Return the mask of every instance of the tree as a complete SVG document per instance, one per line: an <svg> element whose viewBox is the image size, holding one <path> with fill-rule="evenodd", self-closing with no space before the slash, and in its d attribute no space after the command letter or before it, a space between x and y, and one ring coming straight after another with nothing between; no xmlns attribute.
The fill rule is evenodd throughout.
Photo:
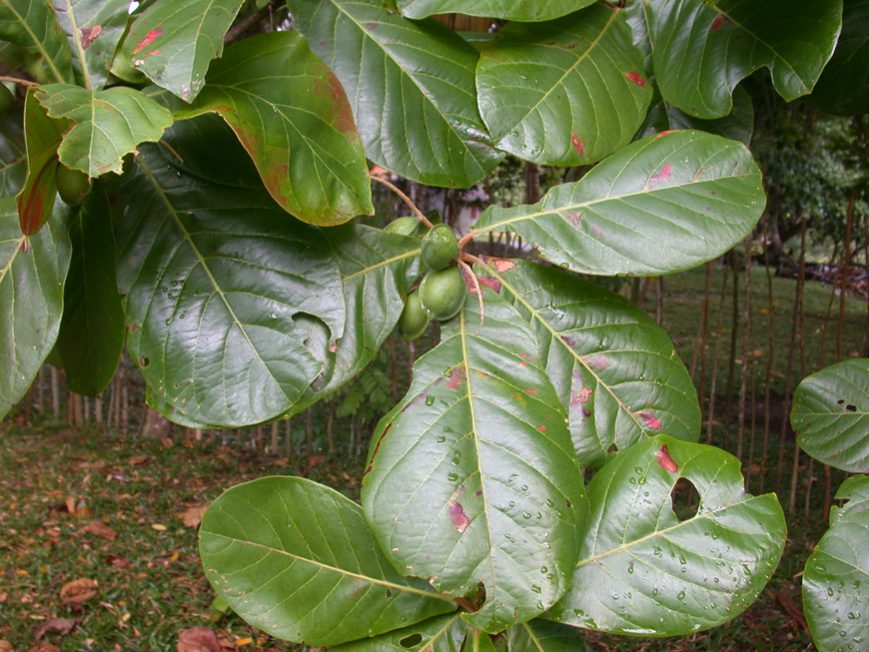
<svg viewBox="0 0 869 652"><path fill-rule="evenodd" d="M111 378L124 345L143 373L150 405L173 421L193 427L238 427L286 417L333 392L365 368L401 318L407 298L425 277L419 236L366 226L354 217L373 214L372 182L400 190L369 167L369 162L417 183L461 189L482 180L507 153L534 164L595 167L577 181L555 186L535 205L487 208L445 263L464 274L455 318L444 308L441 343L415 363L409 393L382 419L373 436L359 504L301 478L266 478L232 488L212 505L201 524L201 551L205 572L220 595L246 620L279 638L347 649L577 649L583 628L633 635L669 636L719 625L743 611L765 586L782 553L786 523L775 495L746 495L738 459L698 442L700 413L695 390L666 333L634 306L577 275L663 275L717 258L752 231L765 207L760 171L746 145L752 108L739 80L768 67L775 90L788 101L811 92L833 54L842 25L842 2L780 1L750 9L735 1L631 1L624 7L586 0L541 3L437 0L244 2L237 0L144 3L129 16L127 2L5 0L0 7L3 66L23 97L4 117L6 168L0 259L1 414L18 401L53 348L74 390L97 394ZM534 260L493 258L474 247L485 235L507 230L535 247ZM464 37L431 16L457 10L505 21L495 36ZM65 168L85 174L94 186L77 207L56 197ZM673 510L676 483L690 484L700 497L696 513ZM825 96L849 83L842 65Z"/></svg>

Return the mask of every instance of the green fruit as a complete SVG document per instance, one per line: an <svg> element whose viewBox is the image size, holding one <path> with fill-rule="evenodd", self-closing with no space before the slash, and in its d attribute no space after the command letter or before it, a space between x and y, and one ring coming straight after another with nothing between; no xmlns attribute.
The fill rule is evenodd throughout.
<svg viewBox="0 0 869 652"><path fill-rule="evenodd" d="M58 191L62 200L66 203L72 206L76 206L80 204L91 189L92 183L87 174L67 167L62 164L58 164L55 175L55 179Z"/></svg>
<svg viewBox="0 0 869 652"><path fill-rule="evenodd" d="M421 304L419 292L414 291L408 295L399 322L399 331L404 339L409 341L418 338L426 329L430 321L430 317Z"/></svg>
<svg viewBox="0 0 869 652"><path fill-rule="evenodd" d="M431 270L439 271L448 268L457 258L459 254L458 240L450 227L444 224L437 224L424 237L422 245L422 258Z"/></svg>
<svg viewBox="0 0 869 652"><path fill-rule="evenodd" d="M384 230L391 233L395 233L406 236L412 236L417 235L418 229L422 224L418 218L406 216L407 217L400 217L394 220L387 225Z"/></svg>
<svg viewBox="0 0 869 652"><path fill-rule="evenodd" d="M4 85L0 83L0 114L3 114L10 110L14 102L14 94Z"/></svg>
<svg viewBox="0 0 869 652"><path fill-rule="evenodd" d="M451 319L457 315L464 304L467 291L461 273L457 267L453 266L444 270L428 272L422 280L419 290L420 300L423 308L430 316L442 322Z"/></svg>

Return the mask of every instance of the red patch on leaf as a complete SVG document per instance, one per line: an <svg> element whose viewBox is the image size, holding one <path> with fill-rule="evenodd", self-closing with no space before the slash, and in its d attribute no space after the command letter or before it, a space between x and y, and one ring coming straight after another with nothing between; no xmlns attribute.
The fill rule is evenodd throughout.
<svg viewBox="0 0 869 652"><path fill-rule="evenodd" d="M31 235L37 231L41 225L44 209L44 205L42 196L39 191L41 179L48 169L54 170L53 162L49 162L38 172L29 188L29 193L19 197L17 202L19 215L19 222L22 233L26 235ZM52 187L52 194L57 189Z"/></svg>
<svg viewBox="0 0 869 652"><path fill-rule="evenodd" d="M460 534L466 530L470 522L461 504L454 500L448 502L448 512L452 523Z"/></svg>
<svg viewBox="0 0 869 652"><path fill-rule="evenodd" d="M654 430L658 430L662 427L662 423L660 421L653 413L647 411L643 411L636 414L645 424L649 428Z"/></svg>
<svg viewBox="0 0 869 652"><path fill-rule="evenodd" d="M571 139L571 143L573 147L577 152L579 156L584 156L584 143L576 133L573 133Z"/></svg>
<svg viewBox="0 0 869 652"><path fill-rule="evenodd" d="M541 424L542 425L537 426L537 429L541 432L546 432L546 426Z"/></svg>
<svg viewBox="0 0 869 652"><path fill-rule="evenodd" d="M647 83L647 79L637 72L632 70L624 75L638 87L644 87Z"/></svg>
<svg viewBox="0 0 869 652"><path fill-rule="evenodd" d="M589 387L582 387L579 392L573 392L571 399L571 405L575 406L580 405L586 404L590 399L593 393L593 389Z"/></svg>
<svg viewBox="0 0 869 652"><path fill-rule="evenodd" d="M711 24L711 31L716 31L720 29L727 22L727 18L722 14L718 14Z"/></svg>
<svg viewBox="0 0 869 652"><path fill-rule="evenodd" d="M671 176L672 168L672 164L665 164L661 169L661 170L651 177L651 182L658 182L665 183L669 181Z"/></svg>
<svg viewBox="0 0 869 652"><path fill-rule="evenodd" d="M145 37L140 40L132 51L132 54L135 54L147 47L164 32L161 28L157 27L148 32Z"/></svg>
<svg viewBox="0 0 869 652"><path fill-rule="evenodd" d="M82 47L86 49L99 37L103 30L101 25L97 25L92 28L80 28Z"/></svg>
<svg viewBox="0 0 869 652"><path fill-rule="evenodd" d="M451 371L447 385L447 389L456 390L465 382L466 376L464 368L460 367L455 367Z"/></svg>
<svg viewBox="0 0 869 652"><path fill-rule="evenodd" d="M497 272L502 273L508 272L513 269L516 265L516 263L508 259L492 258L491 261Z"/></svg>
<svg viewBox="0 0 869 652"><path fill-rule="evenodd" d="M672 133L674 131L672 130L666 130L659 132L656 136L656 138L660 138L668 135Z"/></svg>
<svg viewBox="0 0 869 652"><path fill-rule="evenodd" d="M536 389L532 388L526 388L524 391L528 394L532 395L536 395L537 391Z"/></svg>
<svg viewBox="0 0 869 652"><path fill-rule="evenodd" d="M501 293L500 292L502 285L500 281L497 278L488 276L478 277L479 285L488 287L497 293Z"/></svg>
<svg viewBox="0 0 869 652"><path fill-rule="evenodd" d="M669 452L667 445L662 445L656 453L656 457L659 465L665 470L671 473L676 473L679 469L678 464L674 461Z"/></svg>

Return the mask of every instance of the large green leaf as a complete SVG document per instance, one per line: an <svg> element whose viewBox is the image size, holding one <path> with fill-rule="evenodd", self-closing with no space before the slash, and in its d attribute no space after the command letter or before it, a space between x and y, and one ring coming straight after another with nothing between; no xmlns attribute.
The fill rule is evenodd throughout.
<svg viewBox="0 0 869 652"><path fill-rule="evenodd" d="M643 0L646 6L652 40L654 44L653 59L656 81L666 101L694 116L709 119L723 117L731 112L731 92L740 81L761 67L768 67L776 90L788 101L810 93L832 53L841 28L842 0L780 0L760 3L743 0Z"/></svg>
<svg viewBox="0 0 869 652"><path fill-rule="evenodd" d="M848 501L841 506L832 506L830 514L830 525L836 525L841 518L849 517L859 511L864 511L869 510L869 479L863 475L857 475L850 477L841 484L836 495L836 500Z"/></svg>
<svg viewBox="0 0 869 652"><path fill-rule="evenodd" d="M365 155L343 90L335 77L309 49L305 38L294 32L273 32L246 39L228 47L223 58L214 63L207 77L208 83L190 109L175 112L178 119L214 112L219 114L231 127L255 163L267 188L277 202L296 217L311 223L327 225L339 224L361 214L373 214L370 183Z"/></svg>
<svg viewBox="0 0 869 652"><path fill-rule="evenodd" d="M145 146L121 187L121 196L128 199L119 209L117 240L120 248L119 289L126 295L125 308L133 329L127 343L148 384L150 404L173 418L211 425L238 426L261 422L289 411L324 368L327 347L344 333L345 311L339 270L326 239L318 230L295 221L274 204L264 191L215 185L179 172L151 146ZM318 326L327 337L323 341L310 335L308 325Z"/></svg>
<svg viewBox="0 0 869 652"><path fill-rule="evenodd" d="M98 187L89 194L85 203L71 218L69 227L72 244L72 257L64 291L64 311L56 348L62 362L67 386L76 393L95 396L100 394L110 381L118 365L125 337L125 321L115 281L115 252L108 201L104 191Z"/></svg>
<svg viewBox="0 0 869 652"><path fill-rule="evenodd" d="M797 443L807 454L824 463L846 471L864 473L869 472L869 358L848 360L829 366L803 379L794 393L790 422L797 435Z"/></svg>
<svg viewBox="0 0 869 652"><path fill-rule="evenodd" d="M50 0L3 0L0 4L0 39L14 43L22 47L30 58L39 59L42 65L36 65L30 69L38 74L34 76L40 83L59 82L75 82L70 51L65 37L58 23Z"/></svg>
<svg viewBox="0 0 869 652"><path fill-rule="evenodd" d="M494 149L478 112L474 78L477 54L460 36L433 22L415 23L391 11L390 3L374 0L289 0L300 30L308 35L312 48L334 71L347 93L369 159L407 178L429 185L468 188L494 168L500 157Z"/></svg>
<svg viewBox="0 0 869 652"><path fill-rule="evenodd" d="M652 87L643 74L643 53L634 45L622 11L599 4L546 25L512 23L503 28L496 43L482 51L477 70L477 88L480 110L497 147L524 159L544 164L577 165L595 162L629 142L642 124L652 96Z"/></svg>
<svg viewBox="0 0 869 652"><path fill-rule="evenodd" d="M847 488L844 484L837 494L836 499L850 499L843 508L831 516L831 527L818 542L807 561L802 580L803 604L805 615L816 646L822 652L864 649L869 636L869 621L866 617L866 608L869 603L869 548L865 545L869 538L869 510L865 505L869 491L869 476L850 478ZM861 497L861 506L850 509L850 503L855 500L854 491Z"/></svg>
<svg viewBox="0 0 869 652"><path fill-rule="evenodd" d="M333 645L394 630L456 608L454 604L435 593L422 582L401 577L380 553L358 505L333 490L300 477L265 477L233 487L220 496L205 513L200 529L200 554L207 577L220 596L250 624L277 638L316 645Z"/></svg>
<svg viewBox="0 0 869 652"><path fill-rule="evenodd" d="M119 86L104 90L88 90L71 84L51 84L38 87L36 97L51 118L68 120L71 126L65 134L58 150L60 161L68 167L82 171L93 178L109 172L121 173L125 156L136 151L141 142L157 142L173 120L172 114L165 108L138 90Z"/></svg>
<svg viewBox="0 0 869 652"><path fill-rule="evenodd" d="M648 113L644 127L640 132L642 136L673 130L693 129L715 134L750 145L754 127L754 110L750 95L740 86L735 89L733 95L733 107L731 113L721 118L710 120L695 118L662 101L654 104Z"/></svg>
<svg viewBox="0 0 869 652"><path fill-rule="evenodd" d="M471 232L476 236L492 231L512 230L537 247L549 261L579 272L608 275L621 274L653 275L684 270L721 255L751 232L766 205L761 174L749 151L742 144L709 134L692 131L680 131L643 139L610 156L577 182L553 187L538 204L510 208L488 207Z"/></svg>
<svg viewBox="0 0 869 652"><path fill-rule="evenodd" d="M516 625L507 630L507 638L510 650L518 652L583 652L586 648L584 638L577 629L559 624L538 619Z"/></svg>
<svg viewBox="0 0 869 652"><path fill-rule="evenodd" d="M554 19L576 11L581 8L593 4L596 0L548 0L544 2L535 0L398 0L397 4L402 14L411 19L421 19L432 15L456 12L468 15L526 22L536 22Z"/></svg>
<svg viewBox="0 0 869 652"><path fill-rule="evenodd" d="M590 530L583 541L570 592L545 617L564 623L614 633L659 636L675 636L719 625L737 616L754 601L776 568L787 536L784 516L774 493L756 497L746 493L738 459L719 449L662 435L639 443L615 457L597 473L588 487L592 510ZM696 514L680 520L671 505L671 493L681 477L690 482L700 495Z"/></svg>
<svg viewBox="0 0 869 652"><path fill-rule="evenodd" d="M36 99L36 88L30 88L27 93L24 109L24 128L26 143L26 154L27 170L24 182L17 196L20 229L25 235L36 234L51 214L55 203L57 188L55 180L55 172L57 165L57 151L62 139L65 126L64 122L49 118L46 112Z"/></svg>
<svg viewBox="0 0 869 652"><path fill-rule="evenodd" d="M566 425L565 411L543 370L536 365L537 345L534 333L522 321L521 315L499 296L486 289L486 319L481 325L475 297L469 297L462 313L445 331L441 343L415 363L412 387L396 407L381 420L375 432L362 489L364 511L386 556L404 573L428 578L437 590L456 598L476 591L481 582L487 598L479 611L463 616L474 626L493 633L545 611L565 591L576 554L586 507L582 481Z"/></svg>
<svg viewBox="0 0 869 652"><path fill-rule="evenodd" d="M833 55L816 85L811 97L812 101L828 112L842 114L857 114L869 112L869 0L844 0L842 23L842 31Z"/></svg>
<svg viewBox="0 0 869 652"><path fill-rule="evenodd" d="M332 652L406 652L410 650L420 652L459 652L466 635L467 625L457 612L450 614L438 616L422 622L372 638L356 641L332 648Z"/></svg>
<svg viewBox="0 0 869 652"><path fill-rule="evenodd" d="M540 359L567 410L572 439L582 465L600 467L614 448L621 450L646 437L664 432L683 440L697 440L700 431L701 415L695 388L668 335L646 314L622 297L562 270L531 263L496 260L484 264L479 272L494 280L495 284L532 324L540 345Z"/></svg>
<svg viewBox="0 0 869 652"><path fill-rule="evenodd" d="M130 0L52 0L58 23L66 35L69 47L73 55L72 61L86 88L100 88L105 85L114 53L123 34L129 15Z"/></svg>
<svg viewBox="0 0 869 652"><path fill-rule="evenodd" d="M155 83L185 101L190 102L195 99L205 84L206 73L212 60L222 55L224 36L244 2L240 0L186 0L180 3L176 0L157 0L136 20L124 42L124 49L136 67Z"/></svg>
<svg viewBox="0 0 869 652"><path fill-rule="evenodd" d="M16 112L9 112L5 115L0 116L0 197L16 196L24 184L27 169L26 150L21 116Z"/></svg>
<svg viewBox="0 0 869 652"><path fill-rule="evenodd" d="M24 396L42 364L54 345L63 312L63 287L70 260L70 247L66 229L59 218L48 222L40 232L28 238L22 234L19 228L15 203L10 197L0 200L0 303L3 307L0 317L0 420Z"/></svg>

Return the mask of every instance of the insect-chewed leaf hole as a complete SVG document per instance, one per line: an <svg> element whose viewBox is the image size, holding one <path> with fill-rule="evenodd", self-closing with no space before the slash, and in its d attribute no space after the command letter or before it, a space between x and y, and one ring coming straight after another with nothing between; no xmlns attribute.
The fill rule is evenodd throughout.
<svg viewBox="0 0 869 652"><path fill-rule="evenodd" d="M418 646L422 641L422 635L419 633L414 633L403 638L398 642L402 647L408 649Z"/></svg>
<svg viewBox="0 0 869 652"><path fill-rule="evenodd" d="M677 517L681 521L691 519L696 515L700 502L700 496L695 486L690 481L683 477L679 477L670 493L672 508Z"/></svg>

